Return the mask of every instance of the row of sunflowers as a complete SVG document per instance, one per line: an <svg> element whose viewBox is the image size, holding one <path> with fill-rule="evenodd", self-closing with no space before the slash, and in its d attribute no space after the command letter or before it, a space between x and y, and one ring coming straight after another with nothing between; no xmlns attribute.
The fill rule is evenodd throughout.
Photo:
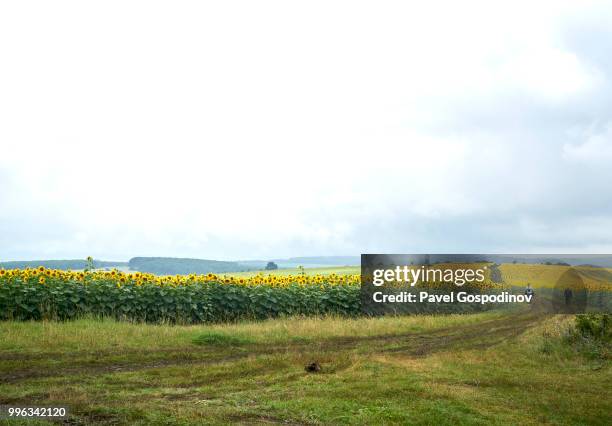
<svg viewBox="0 0 612 426"><path fill-rule="evenodd" d="M251 286L266 285L276 287L285 287L293 284L297 284L305 286L326 284L337 285L360 285L360 274L342 275L337 274L321 275L292 274L286 275L266 275L261 273L248 277L237 277L229 275L219 275L210 273L205 275L179 275L161 276L141 272L127 273L116 270L87 272L81 271L69 271L49 269L41 266L34 269L29 268L25 269L0 270L0 279L15 279L25 281L35 280L40 284L44 284L49 280L58 280L67 282L89 284L99 281L112 281L119 287L125 284L133 284L139 286L145 284L151 284L159 286L179 286L192 285L196 283L213 281L228 284Z"/></svg>
<svg viewBox="0 0 612 426"><path fill-rule="evenodd" d="M326 314L357 315L360 309L359 297L360 285L360 275L266 275L260 274L247 278L211 274L197 275L157 276L140 272L124 273L116 270L108 271L63 271L41 267L33 269L0 270L0 319L32 320L51 319L65 320L87 315L99 317L113 317L124 320L154 322L185 323L228 321L243 319L260 319L286 315L322 315Z"/></svg>
<svg viewBox="0 0 612 426"><path fill-rule="evenodd" d="M301 315L336 315L353 316L361 314L361 277L357 274L308 275L303 273L294 275L258 274L247 278L216 274L161 276L138 272L126 273L117 270L105 271L65 271L40 267L26 269L0 270L0 319L31 320L51 319L66 320L83 316L108 317L132 321L188 323L231 321L246 319L262 319L280 316Z"/></svg>

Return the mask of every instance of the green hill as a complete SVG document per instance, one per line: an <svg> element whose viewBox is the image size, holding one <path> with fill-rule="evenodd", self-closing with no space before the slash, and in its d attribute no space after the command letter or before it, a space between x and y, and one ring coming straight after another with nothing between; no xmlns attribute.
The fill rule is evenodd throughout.
<svg viewBox="0 0 612 426"><path fill-rule="evenodd" d="M35 268L41 266L51 269L68 270L74 270L85 269L87 266L87 261L83 259L64 259L62 260L42 260L20 261L12 261L0 262L0 268L9 269L14 269ZM94 260L93 262L95 268L115 267L125 266L129 263L125 262L106 261Z"/></svg>
<svg viewBox="0 0 612 426"><path fill-rule="evenodd" d="M237 272L250 270L250 268L237 262L208 260L204 259L176 258L166 257L133 257L128 263L131 270L162 275L189 274L194 273L199 274L216 273Z"/></svg>

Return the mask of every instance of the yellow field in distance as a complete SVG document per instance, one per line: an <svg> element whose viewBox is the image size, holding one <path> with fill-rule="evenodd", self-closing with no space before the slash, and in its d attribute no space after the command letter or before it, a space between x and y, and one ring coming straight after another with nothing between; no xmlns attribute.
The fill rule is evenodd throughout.
<svg viewBox="0 0 612 426"><path fill-rule="evenodd" d="M359 266L334 266L330 267L304 268L303 273L308 276L321 275L329 275L333 274L342 275L347 275L360 274L361 272ZM303 271L298 268L284 268L271 271L253 271L218 274L219 275L224 276L223 275L235 277L249 278L262 273L264 276L271 275L279 276L294 275L300 275Z"/></svg>

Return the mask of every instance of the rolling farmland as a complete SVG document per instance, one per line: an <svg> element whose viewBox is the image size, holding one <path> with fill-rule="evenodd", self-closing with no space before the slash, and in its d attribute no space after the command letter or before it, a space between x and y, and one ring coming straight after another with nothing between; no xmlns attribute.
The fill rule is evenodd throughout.
<svg viewBox="0 0 612 426"><path fill-rule="evenodd" d="M597 355L566 343L575 316L545 314L537 305L469 314L393 316L371 318L360 316L358 301L360 277L354 269L307 270L298 275L282 272L250 274L160 276L116 271L71 272L40 268L23 270L4 270L0 275L0 302L4 318L0 325L0 405L69 406L69 424L306 424L473 424L609 424L612 403L606 396L612 376L609 345L597 346ZM526 280L543 289L548 281L564 274L561 266L535 265L500 265L506 285L524 285ZM587 280L602 284L607 271L586 269ZM321 368L314 373L304 368L314 362Z"/></svg>

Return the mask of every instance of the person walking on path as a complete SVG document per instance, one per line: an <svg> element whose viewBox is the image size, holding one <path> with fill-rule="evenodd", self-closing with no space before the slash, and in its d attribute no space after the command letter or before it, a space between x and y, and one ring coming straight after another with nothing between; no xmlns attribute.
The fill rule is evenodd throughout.
<svg viewBox="0 0 612 426"><path fill-rule="evenodd" d="M533 301L534 292L532 288L530 283L528 283L524 293L526 297L527 296L531 296L530 298L530 302L529 302L530 304L532 299Z"/></svg>

